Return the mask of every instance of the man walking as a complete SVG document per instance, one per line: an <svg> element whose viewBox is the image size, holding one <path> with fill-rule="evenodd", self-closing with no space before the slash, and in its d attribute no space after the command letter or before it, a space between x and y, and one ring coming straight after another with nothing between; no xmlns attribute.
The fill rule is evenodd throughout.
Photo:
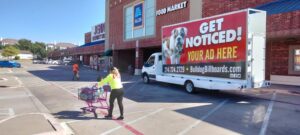
<svg viewBox="0 0 300 135"><path fill-rule="evenodd" d="M73 66L73 79L71 80L79 80L79 67L77 63L74 63Z"/></svg>

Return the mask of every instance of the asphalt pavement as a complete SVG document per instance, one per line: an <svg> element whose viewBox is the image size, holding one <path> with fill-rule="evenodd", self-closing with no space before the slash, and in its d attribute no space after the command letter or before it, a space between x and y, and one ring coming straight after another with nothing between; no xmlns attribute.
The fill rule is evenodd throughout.
<svg viewBox="0 0 300 135"><path fill-rule="evenodd" d="M72 81L72 75L71 66L48 65L24 63L24 68L18 69L14 69L0 68L0 128L1 134L45 134L49 133L60 134L72 134L85 135L114 134L118 135L129 134L171 134L186 134L190 135L209 134L243 134L250 135L257 134L262 135L269 134L282 135L280 134L297 135L300 131L300 91L299 87L293 86L273 85L269 88L257 89L246 91L223 91L219 92L203 90L199 90L196 94L188 94L179 86L154 82L148 84L144 84L139 76L134 76L123 73L122 77L125 93L124 97L125 117L124 121L103 119L104 115L108 114L106 109L97 109L98 119L91 113L84 114L80 108L86 106L85 102L78 100L77 96L79 88L92 86L96 81L99 76L105 76L106 73L89 69L84 67L80 68L80 81ZM119 117L119 110L117 105L115 105L114 112L114 117ZM20 132L9 132L17 128Z"/></svg>

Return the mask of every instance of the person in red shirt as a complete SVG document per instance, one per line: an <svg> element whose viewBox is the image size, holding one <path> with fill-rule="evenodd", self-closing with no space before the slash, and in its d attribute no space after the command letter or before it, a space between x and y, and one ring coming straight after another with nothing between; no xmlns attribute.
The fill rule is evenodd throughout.
<svg viewBox="0 0 300 135"><path fill-rule="evenodd" d="M79 80L79 67L77 63L74 63L73 66L73 80Z"/></svg>

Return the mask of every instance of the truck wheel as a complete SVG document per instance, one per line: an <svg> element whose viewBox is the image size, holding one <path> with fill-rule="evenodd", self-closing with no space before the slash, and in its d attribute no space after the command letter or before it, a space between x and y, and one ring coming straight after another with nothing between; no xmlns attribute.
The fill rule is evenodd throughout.
<svg viewBox="0 0 300 135"><path fill-rule="evenodd" d="M143 78L144 83L149 83L150 82L149 78L147 74L145 74L144 73Z"/></svg>
<svg viewBox="0 0 300 135"><path fill-rule="evenodd" d="M191 81L187 81L185 84L185 90L189 93L193 93L195 90L194 85Z"/></svg>

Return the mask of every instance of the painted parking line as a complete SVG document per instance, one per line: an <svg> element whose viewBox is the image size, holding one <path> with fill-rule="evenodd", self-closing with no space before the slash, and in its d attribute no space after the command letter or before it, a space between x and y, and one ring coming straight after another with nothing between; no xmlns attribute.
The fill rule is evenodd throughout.
<svg viewBox="0 0 300 135"><path fill-rule="evenodd" d="M59 135L66 135L67 132L67 130L62 127L63 126L59 123L58 122L54 117L49 114L45 113L27 113L25 114L20 114L11 116L2 120L0 120L0 124L4 123L5 122L18 117L22 117L30 115L42 115L45 119L45 120L49 122L55 131L55 133L51 132L52 133L43 133L43 135L58 134ZM74 135L72 134L71 134L70 135ZM70 134L67 134L68 135Z"/></svg>
<svg viewBox="0 0 300 135"><path fill-rule="evenodd" d="M13 109L14 108L4 108L0 109L0 115L13 116L15 115L15 113Z"/></svg>
<svg viewBox="0 0 300 135"><path fill-rule="evenodd" d="M227 99L223 101L220 103L220 104L210 111L205 115L200 118L200 120L198 120L194 123L179 133L178 135L183 135L187 133L189 131L194 128L199 124L209 117L209 116L215 112L219 109L230 100Z"/></svg>
<svg viewBox="0 0 300 135"><path fill-rule="evenodd" d="M0 100L8 99L12 99L19 98L31 97L33 95L14 95L10 96L0 96Z"/></svg>
<svg viewBox="0 0 300 135"><path fill-rule="evenodd" d="M65 132L64 131L65 135L75 135L75 134L71 128L66 124L68 123L62 122L64 123L60 123L61 127L63 128Z"/></svg>
<svg viewBox="0 0 300 135"><path fill-rule="evenodd" d="M114 120L118 122L119 125L120 123L120 126L114 128L104 132L105 133L100 134L102 135L106 135L111 133L117 130L122 128L123 127L127 129L133 133L137 135L141 135L144 134L140 132L135 129L133 129L130 125L142 120L148 117L156 114L162 111L163 110L165 109L161 108L157 110L141 117L126 123L122 121Z"/></svg>
<svg viewBox="0 0 300 135"><path fill-rule="evenodd" d="M8 69L8 73L13 73L12 69Z"/></svg>
<svg viewBox="0 0 300 135"><path fill-rule="evenodd" d="M153 109L149 110L138 111L128 112L123 115L129 116L129 115L141 113L148 112L152 111ZM73 120L71 121L63 122L67 124L68 124L80 122L85 120ZM117 113L116 114L112 114L117 116L121 114Z"/></svg>
<svg viewBox="0 0 300 135"><path fill-rule="evenodd" d="M5 78L0 78L0 81L7 81L9 79Z"/></svg>
<svg viewBox="0 0 300 135"><path fill-rule="evenodd" d="M268 125L271 113L272 113L273 105L274 105L274 101L276 98L276 94L277 96L276 90L273 94L273 95L270 102L265 116L264 119L261 129L259 135L265 135L267 130Z"/></svg>
<svg viewBox="0 0 300 135"><path fill-rule="evenodd" d="M9 115L10 116L16 115L15 114L15 113L13 109L14 108L10 108L8 109Z"/></svg>
<svg viewBox="0 0 300 135"><path fill-rule="evenodd" d="M23 87L23 82L18 79L20 78L16 77L15 76L15 80L19 83L15 86L9 87L7 88L13 88L11 89Z"/></svg>

